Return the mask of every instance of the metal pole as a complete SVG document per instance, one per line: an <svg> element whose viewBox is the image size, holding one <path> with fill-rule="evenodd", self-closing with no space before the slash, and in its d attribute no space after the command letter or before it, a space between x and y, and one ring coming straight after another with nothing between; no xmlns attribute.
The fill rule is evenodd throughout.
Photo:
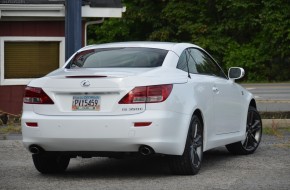
<svg viewBox="0 0 290 190"><path fill-rule="evenodd" d="M65 59L67 60L75 52L82 47L82 18L81 14L82 0L66 0L65 3Z"/></svg>

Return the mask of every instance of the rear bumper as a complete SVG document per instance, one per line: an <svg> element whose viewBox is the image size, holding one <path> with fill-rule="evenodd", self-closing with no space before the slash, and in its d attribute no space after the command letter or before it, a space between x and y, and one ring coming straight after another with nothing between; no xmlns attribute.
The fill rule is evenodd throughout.
<svg viewBox="0 0 290 190"><path fill-rule="evenodd" d="M25 111L22 116L22 129L24 146L27 148L31 145L36 145L40 146L46 151L97 151L120 152L137 152L141 145L146 145L152 147L156 153L175 155L181 155L183 152L187 133L190 119L189 115L169 111L151 110L147 110L140 114L120 116L49 116L39 115L29 111ZM151 126L141 127L134 127L134 122L152 122ZM28 127L25 122L37 122L39 127Z"/></svg>

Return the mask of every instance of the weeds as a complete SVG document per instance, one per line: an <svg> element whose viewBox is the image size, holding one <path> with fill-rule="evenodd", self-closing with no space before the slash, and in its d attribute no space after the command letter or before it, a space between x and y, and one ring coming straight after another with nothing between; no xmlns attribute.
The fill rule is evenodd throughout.
<svg viewBox="0 0 290 190"><path fill-rule="evenodd" d="M290 148L290 141L289 143L283 144L275 144L274 146L278 147L279 148Z"/></svg>
<svg viewBox="0 0 290 190"><path fill-rule="evenodd" d="M281 138L283 137L283 135L282 131L278 130L279 129L267 128L263 128L263 134L267 135L271 135Z"/></svg>
<svg viewBox="0 0 290 190"><path fill-rule="evenodd" d="M271 128L270 128L273 134L274 135L278 137L283 137L283 134L281 130L279 130L278 126L279 128L279 121L277 121L273 119L272 118Z"/></svg>
<svg viewBox="0 0 290 190"><path fill-rule="evenodd" d="M264 120L268 122L264 123L263 133L269 135L273 135L277 137L282 138L283 137L283 133L289 131L290 133L290 124L286 122L288 121L285 119L290 118L290 112L263 112L265 113L261 113L262 118L266 116L266 118L271 118L270 122L266 120ZM270 116L272 117L269 117Z"/></svg>
<svg viewBox="0 0 290 190"><path fill-rule="evenodd" d="M20 116L8 116L8 120L2 121L2 119L0 119L0 134L19 133L18 134L22 133L21 132L21 127L20 125L21 121Z"/></svg>
<svg viewBox="0 0 290 190"><path fill-rule="evenodd" d="M21 126L12 126L11 125L4 127L0 127L0 132L1 134L16 133L21 133Z"/></svg>

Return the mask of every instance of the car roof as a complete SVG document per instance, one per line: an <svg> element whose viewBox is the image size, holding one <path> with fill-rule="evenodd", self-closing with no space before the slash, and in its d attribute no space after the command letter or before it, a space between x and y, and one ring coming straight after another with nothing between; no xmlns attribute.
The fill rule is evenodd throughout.
<svg viewBox="0 0 290 190"><path fill-rule="evenodd" d="M160 42L142 41L135 41L133 42L117 42L111 43L99 44L87 46L79 50L80 51L99 48L110 48L129 47L138 47L151 48L162 49L166 50L173 51L179 55L185 48L192 47L194 47L201 48L193 44L187 43L183 43L165 42Z"/></svg>

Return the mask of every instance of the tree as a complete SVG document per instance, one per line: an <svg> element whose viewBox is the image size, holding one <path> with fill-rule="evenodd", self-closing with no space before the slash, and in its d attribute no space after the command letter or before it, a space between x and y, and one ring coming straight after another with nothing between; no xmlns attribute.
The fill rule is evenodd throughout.
<svg viewBox="0 0 290 190"><path fill-rule="evenodd" d="M290 79L290 3L286 0L225 0L221 1L215 0L150 0L124 0L127 10L121 19L108 19L100 26L95 26L88 31L89 43L100 43L116 41L141 41L145 40L183 42L188 42L196 44L202 47L211 53L223 67L240 66L245 68L247 74L245 78L249 81L286 81Z"/></svg>

